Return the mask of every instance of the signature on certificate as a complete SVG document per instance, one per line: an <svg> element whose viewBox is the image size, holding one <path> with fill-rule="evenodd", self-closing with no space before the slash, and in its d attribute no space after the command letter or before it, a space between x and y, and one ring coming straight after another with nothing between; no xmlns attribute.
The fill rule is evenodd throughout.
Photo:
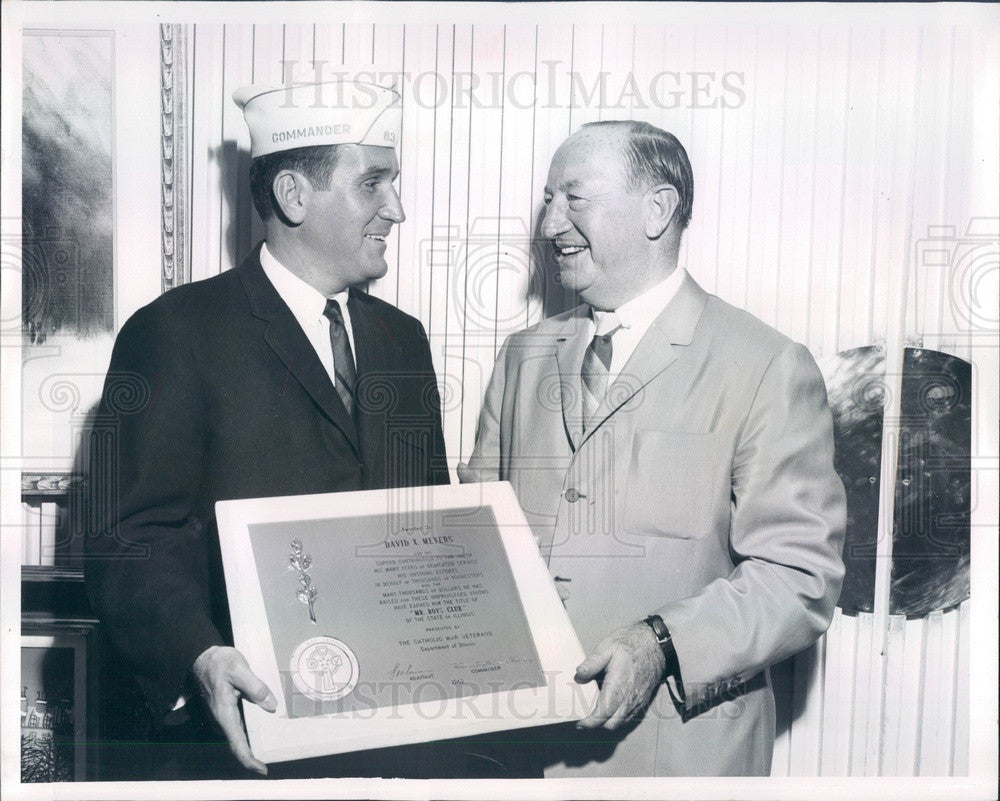
<svg viewBox="0 0 1000 801"><path fill-rule="evenodd" d="M531 660L524 657L513 655L502 658L484 660L469 662L463 661L459 661L452 663L452 669L466 669L472 672L482 672L500 669L503 665L527 662Z"/></svg>
<svg viewBox="0 0 1000 801"><path fill-rule="evenodd" d="M402 664L404 663L397 662L388 672L388 677L392 679L398 679L402 678L409 679L421 679L433 677L433 671L425 667L415 666L411 663Z"/></svg>

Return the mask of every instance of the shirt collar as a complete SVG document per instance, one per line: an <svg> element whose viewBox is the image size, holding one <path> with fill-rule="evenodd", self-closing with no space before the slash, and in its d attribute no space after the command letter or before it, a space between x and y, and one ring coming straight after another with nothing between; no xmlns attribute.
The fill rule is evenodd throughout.
<svg viewBox="0 0 1000 801"><path fill-rule="evenodd" d="M622 304L613 313L625 330L632 329L644 332L666 307L673 298L683 281L686 271L678 265L668 277L636 297ZM594 310L595 323L600 331L602 322L601 317L609 313Z"/></svg>
<svg viewBox="0 0 1000 801"><path fill-rule="evenodd" d="M322 318L327 298L320 292L286 268L270 253L265 242L260 250L260 261L265 273L281 297L296 317L301 320L310 320ZM346 306L350 291L346 289L332 296L340 305L342 313L346 313Z"/></svg>

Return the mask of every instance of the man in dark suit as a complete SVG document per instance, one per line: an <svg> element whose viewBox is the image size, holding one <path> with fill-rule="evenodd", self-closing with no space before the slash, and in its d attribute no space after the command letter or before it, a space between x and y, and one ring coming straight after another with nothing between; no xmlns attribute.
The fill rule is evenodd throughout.
<svg viewBox="0 0 1000 801"><path fill-rule="evenodd" d="M112 445L95 465L91 480L104 498L117 497L89 546L87 587L124 674L139 688L154 734L149 756L164 763L146 771L146 779L241 776L223 748L188 747L179 742L191 737L227 746L243 768L263 774L268 770L250 753L237 704L242 697L273 711L275 698L232 644L214 509L218 500L449 483L437 386L426 334L418 320L355 288L386 273L385 238L405 216L393 183L398 174L399 95L372 84L332 83L268 90L253 86L235 93L252 134L252 197L265 225L266 239L237 269L168 292L127 320L117 339L98 417L116 430ZM383 750L340 762L343 775L422 775L413 768L423 752L419 748Z"/></svg>

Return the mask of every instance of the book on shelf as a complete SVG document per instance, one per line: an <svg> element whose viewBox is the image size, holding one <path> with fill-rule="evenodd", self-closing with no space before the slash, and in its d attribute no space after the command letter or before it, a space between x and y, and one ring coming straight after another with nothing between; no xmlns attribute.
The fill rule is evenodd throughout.
<svg viewBox="0 0 1000 801"><path fill-rule="evenodd" d="M66 544L58 542L65 509L55 502L43 502L38 505L22 502L21 564L26 565L55 565L58 557L65 549Z"/></svg>

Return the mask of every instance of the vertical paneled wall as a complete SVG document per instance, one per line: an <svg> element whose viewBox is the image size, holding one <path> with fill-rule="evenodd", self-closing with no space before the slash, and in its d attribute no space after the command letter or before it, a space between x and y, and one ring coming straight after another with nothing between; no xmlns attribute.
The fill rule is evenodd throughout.
<svg viewBox="0 0 1000 801"><path fill-rule="evenodd" d="M657 25L375 25L337 20L331 15L320 25L193 25L188 28L193 79L192 194L192 274L197 280L234 266L263 234L247 195L248 134L230 95L241 84L329 78L342 69L394 73L405 100L399 190L408 220L394 233L387 255L390 273L369 290L420 318L428 330L443 390L446 437L452 463L470 456L479 406L496 352L506 335L570 304L532 244L549 159L560 142L584 121L639 118L673 131L688 149L695 171L695 214L681 253L681 262L703 286L807 345L818 358L870 343L885 347L888 367L882 503L874 613L838 614L825 640L795 660L792 722L778 733L774 775L962 775L968 769L969 625L967 605L914 620L888 615L888 597L899 373L903 347L914 343L969 358L969 299L955 267L979 211L969 201L975 157L971 134L975 100L974 64L985 46L973 28L920 26L673 27ZM928 258L950 246L952 256Z"/></svg>

